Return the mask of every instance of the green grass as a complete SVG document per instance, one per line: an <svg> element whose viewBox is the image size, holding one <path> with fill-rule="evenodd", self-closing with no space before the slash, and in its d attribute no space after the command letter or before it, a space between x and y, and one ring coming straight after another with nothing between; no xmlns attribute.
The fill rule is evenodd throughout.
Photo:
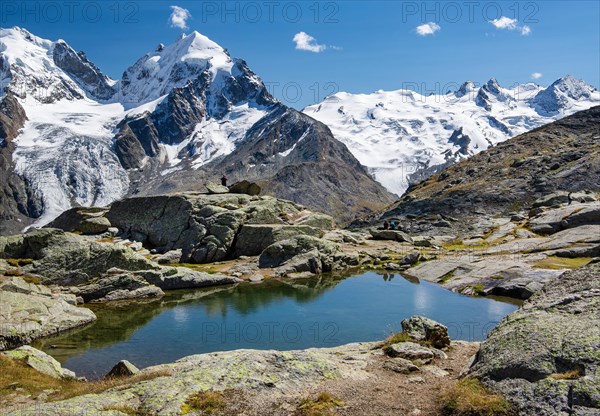
<svg viewBox="0 0 600 416"><path fill-rule="evenodd" d="M477 285L473 285L472 287L476 294L481 295L479 296L483 296L485 295L484 288L483 284L475 284Z"/></svg>
<svg viewBox="0 0 600 416"><path fill-rule="evenodd" d="M589 263L592 259L591 257L569 258L553 256L548 257L539 261L532 266L536 268L549 269L575 269L583 266Z"/></svg>
<svg viewBox="0 0 600 416"><path fill-rule="evenodd" d="M193 270L207 273L212 274L220 273L220 271L216 268L209 265L198 264L184 263L173 263L175 264L171 264L171 266L188 268Z"/></svg>
<svg viewBox="0 0 600 416"><path fill-rule="evenodd" d="M442 248L450 251L471 250L484 250L490 247L489 243L485 242L479 243L481 244L468 245L461 241L452 241L441 245Z"/></svg>
<svg viewBox="0 0 600 416"><path fill-rule="evenodd" d="M25 282L34 284L38 285L42 283L40 277L26 274L22 276L22 278Z"/></svg>
<svg viewBox="0 0 600 416"><path fill-rule="evenodd" d="M333 415L333 410L338 407L342 407L346 403L326 392L323 392L318 395L316 399L305 399L300 402L296 414L299 416L326 416Z"/></svg>
<svg viewBox="0 0 600 416"><path fill-rule="evenodd" d="M7 260L8 264L14 267L19 267L31 264L34 260L30 258L10 258L8 259Z"/></svg>
<svg viewBox="0 0 600 416"><path fill-rule="evenodd" d="M39 372L30 367L24 362L0 355L0 397L0 402L4 402L8 396L12 396L17 388L22 389L19 394L31 396L33 399L45 390L54 390L48 397L48 401L64 400L69 398L86 394L96 394L113 387L123 386L127 386L134 383L159 377L170 375L170 372L164 371L149 372L126 378L101 380L93 382L83 382L75 380L60 380Z"/></svg>
<svg viewBox="0 0 600 416"><path fill-rule="evenodd" d="M506 399L499 395L491 392L481 385L479 381L475 379L463 379L440 397L440 401L443 408L443 414L447 416L504 416L515 415L510 404Z"/></svg>
<svg viewBox="0 0 600 416"><path fill-rule="evenodd" d="M580 378L582 375L581 371L577 369L573 370L570 370L562 373L558 373L552 374L549 377L556 380L574 380Z"/></svg>
<svg viewBox="0 0 600 416"><path fill-rule="evenodd" d="M221 414L225 408L225 401L223 393L217 391L210 390L206 391L198 392L189 396L181 408L182 413L186 414L192 411L200 411L206 414Z"/></svg>
<svg viewBox="0 0 600 416"><path fill-rule="evenodd" d="M451 280L454 275L456 271L457 270L453 270L443 275L436 283L443 284Z"/></svg>

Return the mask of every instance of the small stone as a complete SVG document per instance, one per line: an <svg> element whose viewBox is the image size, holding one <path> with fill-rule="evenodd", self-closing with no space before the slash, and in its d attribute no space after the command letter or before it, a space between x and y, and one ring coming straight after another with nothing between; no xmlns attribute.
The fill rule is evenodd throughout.
<svg viewBox="0 0 600 416"><path fill-rule="evenodd" d="M393 344L385 348L384 351L388 356L393 357L398 357L403 358L409 360L421 360L424 364L432 361L434 357L434 353L428 348L412 342L401 342L399 343Z"/></svg>
<svg viewBox="0 0 600 416"><path fill-rule="evenodd" d="M395 358L387 360L383 363L383 368L402 374L410 374L408 373L419 371L419 367L410 361L406 359L402 358Z"/></svg>
<svg viewBox="0 0 600 416"><path fill-rule="evenodd" d="M103 217L91 217L93 218L88 218L82 221L78 226L78 230L84 234L100 234L106 232L111 227L111 223L107 218Z"/></svg>
<svg viewBox="0 0 600 416"><path fill-rule="evenodd" d="M220 185L210 182L205 185L205 186L209 194L225 194L231 192L228 190L230 189L225 186Z"/></svg>
<svg viewBox="0 0 600 416"><path fill-rule="evenodd" d="M421 368L423 372L424 371L427 372L437 377L447 377L450 373L436 366L432 365L426 365Z"/></svg>
<svg viewBox="0 0 600 416"><path fill-rule="evenodd" d="M410 383L423 384L425 383L425 379L423 377L417 376L412 376L408 378L408 382Z"/></svg>
<svg viewBox="0 0 600 416"><path fill-rule="evenodd" d="M262 275L256 274L258 275L254 275L250 276L249 280L252 282L260 282L265 279L264 278Z"/></svg>
<svg viewBox="0 0 600 416"><path fill-rule="evenodd" d="M132 376L140 372L140 370L127 360L123 360L118 363L106 374L105 379L110 378L123 377Z"/></svg>

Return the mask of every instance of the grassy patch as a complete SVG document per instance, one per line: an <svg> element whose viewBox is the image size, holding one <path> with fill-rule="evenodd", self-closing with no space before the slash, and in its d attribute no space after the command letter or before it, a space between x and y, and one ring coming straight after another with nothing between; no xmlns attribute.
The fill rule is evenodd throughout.
<svg viewBox="0 0 600 416"><path fill-rule="evenodd" d="M171 264L171 266L188 268L193 270L207 273L212 274L220 273L220 270L212 266L208 265L197 264L185 263L174 263L176 264Z"/></svg>
<svg viewBox="0 0 600 416"><path fill-rule="evenodd" d="M333 415L333 410L338 407L344 406L346 403L326 392L323 392L318 395L316 399L305 399L300 402L296 414L299 416L324 416Z"/></svg>
<svg viewBox="0 0 600 416"><path fill-rule="evenodd" d="M7 276L22 276L23 274L23 272L19 269L11 269L4 271L4 275Z"/></svg>
<svg viewBox="0 0 600 416"><path fill-rule="evenodd" d="M440 401L443 407L443 414L449 416L506 416L514 414L508 401L500 395L491 392L482 386L478 380L474 379L463 379L440 397Z"/></svg>
<svg viewBox="0 0 600 416"><path fill-rule="evenodd" d="M477 285L473 285L472 288L475 292L477 294L481 296L484 296L485 294L484 289L484 285L482 284L475 284Z"/></svg>
<svg viewBox="0 0 600 416"><path fill-rule="evenodd" d="M115 237L106 237L96 240L99 243L114 243L115 239Z"/></svg>
<svg viewBox="0 0 600 416"><path fill-rule="evenodd" d="M38 285L42 283L42 282L39 276L31 275L25 274L27 275L23 275L22 278L25 282L34 284Z"/></svg>
<svg viewBox="0 0 600 416"><path fill-rule="evenodd" d="M439 279L437 283L442 284L443 284L451 280L454 275L456 271L457 270L451 270L451 271L445 274Z"/></svg>
<svg viewBox="0 0 600 416"><path fill-rule="evenodd" d="M28 258L10 258L6 260L8 264L14 267L19 267L28 265L32 263L34 259Z"/></svg>
<svg viewBox="0 0 600 416"><path fill-rule="evenodd" d="M466 244L461 240L455 240L442 244L442 248L451 251L458 251L467 250L471 251L488 249L490 247L489 243L483 241L478 244Z"/></svg>
<svg viewBox="0 0 600 416"><path fill-rule="evenodd" d="M207 390L209 391L198 392L193 394L188 397L183 405L182 404L181 410L184 415L192 411L200 411L207 414L218 414L222 413L225 407L225 400L222 392Z"/></svg>
<svg viewBox="0 0 600 416"><path fill-rule="evenodd" d="M575 269L583 266L589 263L592 259L591 257L569 258L553 256L548 257L539 261L532 266L536 268L551 269Z"/></svg>
<svg viewBox="0 0 600 416"><path fill-rule="evenodd" d="M574 369L576 370L570 370L562 373L558 373L552 374L549 377L555 380L574 380L579 378L583 375L579 369Z"/></svg>
<svg viewBox="0 0 600 416"><path fill-rule="evenodd" d="M408 335L405 331L400 331L402 332L395 333L386 338L383 342L377 345L376 348L383 349L397 343L406 342L411 342L419 344L427 347L431 346L430 341L423 341L417 340Z"/></svg>
<svg viewBox="0 0 600 416"><path fill-rule="evenodd" d="M17 387L23 389L19 394L26 395L30 395L35 398L44 390L55 390L48 397L49 401L62 400L85 394L102 392L112 387L123 386L127 386L137 382L153 379L158 377L170 375L169 371L159 371L148 373L142 373L132 377L127 378L103 380L92 382L82 382L75 380L59 380L39 372L30 367L23 362L0 355L0 389L0 398L14 394Z"/></svg>

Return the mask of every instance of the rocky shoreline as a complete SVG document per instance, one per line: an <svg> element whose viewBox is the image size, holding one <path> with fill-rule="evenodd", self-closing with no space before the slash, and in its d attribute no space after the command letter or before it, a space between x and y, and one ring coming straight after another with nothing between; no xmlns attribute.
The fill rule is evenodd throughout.
<svg viewBox="0 0 600 416"><path fill-rule="evenodd" d="M598 255L600 229L598 196L590 193L577 198L559 193L541 198L533 209L506 217L482 218L475 226L479 234L466 233L454 218L428 218L438 232L411 233L409 225L425 222L424 218L404 222L397 230L381 230L377 226L348 230L336 229L334 218L308 210L292 202L219 190L210 194L193 193L128 199L101 209L76 208L62 214L50 227L0 239L0 295L2 302L0 336L0 349L13 349L42 337L94 321L95 316L82 303L160 297L167 290L233 284L244 281L258 282L272 278L301 278L332 271L380 270L434 282L454 291L469 295L497 295L534 300L566 275L565 291L571 281L565 271L585 265ZM350 374L363 381L369 378L363 367L388 354L406 354L409 343L395 349L372 352L373 345L340 346L330 351L312 350L293 352L244 352L208 354L187 360L196 364L222 362L262 362L269 371L260 374L282 372L279 381L299 384L276 393L254 367L245 376L252 390L265 387L269 400L277 401L296 389L295 401L319 377L324 380L329 367L342 379ZM549 383L547 373L542 383L536 380L499 379L485 366L501 353L493 343L510 336L512 330L497 338L494 332L484 344L473 371L493 391L516 397L513 404L524 414L533 410L549 415L558 408L565 410L564 383L553 384L541 393L540 385ZM68 406L89 406L93 412L106 413L104 405L132 401L144 409L159 399L144 390L154 382L132 387L137 394L125 397L119 392L99 394L96 400L86 396L44 406L46 414L62 414ZM595 370L582 364L574 370L556 366L555 373L585 369L577 378L582 393L570 404L586 411L597 408L597 392L588 386ZM243 385L209 379L196 380L191 382L186 376L158 377L161 384L189 385L198 390L239 390ZM278 362L290 354L307 371L301 383L288 378L292 373L288 366L270 368L272 356ZM384 374L410 372L419 364L400 356L395 362L379 363ZM459 383L459 370L449 379L444 369L432 370L441 387ZM183 371L185 359L173 364L144 371ZM458 351L476 353L478 345L454 343ZM179 414L169 407L154 407L147 414ZM567 315L560 322L563 328L585 315ZM591 264L587 269L587 279L597 278L598 268ZM231 377L235 366L222 369L219 377ZM467 366L471 358L461 352L461 367ZM596 289L592 286L585 295L596 299ZM522 338L511 345L518 348L529 341ZM329 366L319 368L312 353ZM338 356L353 356L351 366ZM173 399L180 410L185 398ZM584 311L597 311L597 305L592 303ZM577 342L597 341L596 335ZM539 397L553 397L538 404ZM496 331L503 333L504 321ZM597 364L598 356L588 358ZM260 403L267 400L258 393Z"/></svg>

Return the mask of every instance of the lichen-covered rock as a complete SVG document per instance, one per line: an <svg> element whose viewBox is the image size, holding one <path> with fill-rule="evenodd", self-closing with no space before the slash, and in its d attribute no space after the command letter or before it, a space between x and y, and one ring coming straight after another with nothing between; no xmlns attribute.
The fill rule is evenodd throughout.
<svg viewBox="0 0 600 416"><path fill-rule="evenodd" d="M420 368L411 361L403 358L397 357L398 358L393 358L386 360L383 364L383 368L402 374L409 374L413 372L420 371Z"/></svg>
<svg viewBox="0 0 600 416"><path fill-rule="evenodd" d="M62 367L58 361L49 355L28 345L26 345L12 350L3 352L2 354L13 359L22 361L32 368L46 375L59 379L72 379L76 378L75 373Z"/></svg>
<svg viewBox="0 0 600 416"><path fill-rule="evenodd" d="M435 357L434 352L429 348L425 347L413 342L400 342L388 346L384 348L384 352L389 356L395 358L397 357L412 361L418 360L421 363L426 364L432 361Z"/></svg>
<svg viewBox="0 0 600 416"><path fill-rule="evenodd" d="M166 196L131 198L113 203L106 215L112 224L120 228L127 237L156 248L159 253L164 253L174 250L182 250L180 262L204 263L224 260L235 255L259 254L264 248L278 240L291 237L293 230L288 228L289 234L272 226L278 225L290 227L299 225L294 221L310 216L300 214L306 212L304 208L293 203L266 196L260 197L228 193L211 195L201 194L185 194ZM322 231L312 230L310 224L304 224L297 231L312 235L321 235Z"/></svg>
<svg viewBox="0 0 600 416"><path fill-rule="evenodd" d="M319 213L308 213L310 214L301 219L296 223L299 225L303 225L315 227L324 230L333 230L335 227L335 220L330 216L325 214Z"/></svg>
<svg viewBox="0 0 600 416"><path fill-rule="evenodd" d="M309 236L298 236L288 240L284 240L276 243L266 248L259 257L259 267L264 268L268 267L277 268L285 267L279 270L280 274L285 275L290 273L309 272L316 274L327 271L331 271L334 261L334 254L340 249L338 245L329 241Z"/></svg>
<svg viewBox="0 0 600 416"><path fill-rule="evenodd" d="M402 242L413 243L412 238L407 234L401 231L395 230L387 230L371 229L370 232L373 239L378 240L388 240Z"/></svg>
<svg viewBox="0 0 600 416"><path fill-rule="evenodd" d="M261 194L261 187L257 184L246 180L242 180L242 181L235 183L229 187L229 192L239 194L246 194L251 196L255 196Z"/></svg>
<svg viewBox="0 0 600 416"><path fill-rule="evenodd" d="M374 343L356 343L333 348L299 350L295 351L242 350L186 356L174 363L160 365L143 369L138 375L151 374L158 371L170 374L95 394L89 394L58 402L40 403L14 413L20 416L60 416L73 413L73 408L85 415L117 415L116 411L109 409L114 406L126 406L141 413L156 415L181 415L186 413L184 403L192 394L209 389L220 391L231 389L247 394L259 395L265 407L276 406L284 397L300 400L311 387L328 380L365 380L372 376L367 370L367 366L374 361Z"/></svg>
<svg viewBox="0 0 600 416"><path fill-rule="evenodd" d="M0 257L11 258L30 258L34 260L22 270L38 275L44 284L52 284L69 287L72 293L82 297L87 302L94 300L111 300L135 298L164 295L163 290L191 288L213 285L234 283L239 280L233 277L216 274L212 275L190 269L160 266L124 245L108 243L98 243L77 235L54 229L41 229L22 235L7 237L0 237Z"/></svg>
<svg viewBox="0 0 600 416"><path fill-rule="evenodd" d="M225 186L216 184L211 182L210 182L205 185L205 186L209 194L222 194L229 193L229 189Z"/></svg>
<svg viewBox="0 0 600 416"><path fill-rule="evenodd" d="M556 281L546 285L532 296L518 311L505 318L490 334L487 340L483 343L471 373L485 381L488 385L501 392L518 407L521 414L552 415L569 413L568 396L569 386L573 387L573 414L590 415L600 412L600 328L598 321L600 310L600 263L594 263L579 269L567 272Z"/></svg>
<svg viewBox="0 0 600 416"><path fill-rule="evenodd" d="M111 223L107 218L103 217L92 217L84 220L79 224L78 229L80 231L84 234L100 234L106 232L111 227Z"/></svg>
<svg viewBox="0 0 600 416"><path fill-rule="evenodd" d="M286 240L299 235L307 235L320 238L324 236L324 230L307 225L291 225L269 224L246 224L241 227L235 245L235 254L238 256L245 255L250 256L259 255L264 249L278 241Z"/></svg>
<svg viewBox="0 0 600 416"><path fill-rule="evenodd" d="M77 307L67 302L62 297L54 297L48 289L43 286L26 283L21 277L13 277L0 282L0 350L17 347L30 342L36 338L53 334L94 321L97 317L89 309Z"/></svg>
<svg viewBox="0 0 600 416"><path fill-rule="evenodd" d="M403 331L407 333L411 338L421 341L426 341L430 342L432 346L439 349L448 347L450 344L450 340L447 327L431 319L421 316L413 316L402 321L401 324Z"/></svg>
<svg viewBox="0 0 600 416"><path fill-rule="evenodd" d="M176 250L172 250L165 253L161 255L156 256L154 260L158 262L160 264L168 264L179 263L181 260L182 256L182 252L181 248Z"/></svg>

